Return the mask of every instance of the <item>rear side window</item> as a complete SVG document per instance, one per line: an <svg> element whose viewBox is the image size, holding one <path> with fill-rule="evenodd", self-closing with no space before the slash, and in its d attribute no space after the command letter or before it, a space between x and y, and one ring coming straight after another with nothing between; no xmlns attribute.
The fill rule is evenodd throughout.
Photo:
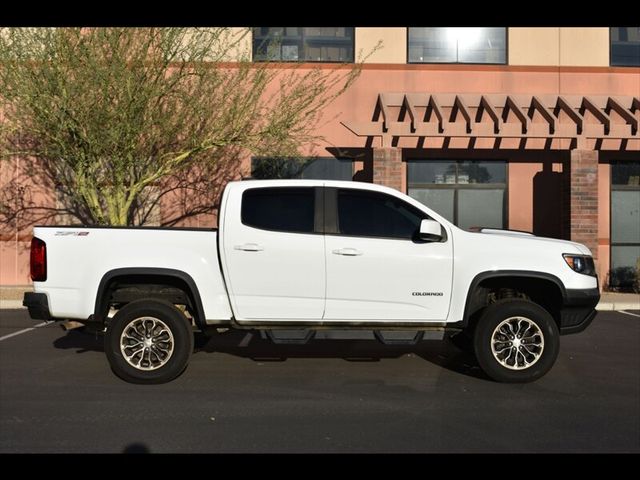
<svg viewBox="0 0 640 480"><path fill-rule="evenodd" d="M313 188L270 187L272 188L253 188L244 191L242 199L241 214L242 223L251 227L267 230L300 233L314 233L314 222L315 194Z"/></svg>
<svg viewBox="0 0 640 480"><path fill-rule="evenodd" d="M393 196L376 192L369 192L347 189L341 189L338 193L338 225L340 234L369 237L383 237L405 239L415 239L422 219L428 218L428 216L414 207Z"/></svg>

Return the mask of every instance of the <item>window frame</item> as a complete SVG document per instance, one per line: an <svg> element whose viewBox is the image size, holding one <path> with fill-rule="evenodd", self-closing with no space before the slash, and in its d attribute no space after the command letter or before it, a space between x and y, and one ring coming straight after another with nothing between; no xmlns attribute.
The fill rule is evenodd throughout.
<svg viewBox="0 0 640 480"><path fill-rule="evenodd" d="M458 217L458 190L493 190L504 187L504 193L502 205L503 225L502 229L509 230L509 163L507 159L494 158L490 159L454 158L413 158L407 159L407 163L412 162L420 163L437 162L454 162L456 166L456 182L452 184L420 183L416 182L412 183L409 180L409 168L406 168L406 177L407 195L410 188L427 188L437 190L454 190L453 209L453 214L454 218L449 221L458 228L465 229L457 225ZM470 183L464 184L458 183L458 179L460 166L464 162L504 162L505 166L505 183Z"/></svg>
<svg viewBox="0 0 640 480"><path fill-rule="evenodd" d="M426 212L398 197L384 192L379 192L374 190L344 187L325 187L325 211L327 214L325 217L325 235L338 236L352 238L375 239L390 240L417 243L434 243L427 240L423 240L418 237L419 226L412 238L387 236L346 234L340 231L339 218L339 206L338 204L339 190L350 191L362 194L379 195L385 197L389 197L403 204L407 209L419 212L423 219L430 219L435 220ZM442 243L447 241L446 229L442 228L444 233Z"/></svg>
<svg viewBox="0 0 640 480"><path fill-rule="evenodd" d="M640 62L636 65L627 65L613 64L612 62L613 58L612 49L613 51L612 34L612 29L615 28L629 28L627 27L609 27L608 32L609 30L609 35L608 39L609 43L609 65L610 67L619 68L640 68Z"/></svg>
<svg viewBox="0 0 640 480"><path fill-rule="evenodd" d="M324 207L324 196L323 187L313 186L305 186L299 185L297 186L259 186L247 188L242 192L240 208L240 221L243 226L262 231L274 232L287 234L306 235L320 235L324 234L323 230L324 216L323 205ZM243 214L243 210L245 199L245 193L257 190L282 190L284 189L290 190L293 189L307 189L312 191L314 204L313 212L314 216L313 223L313 230L309 232L294 231L288 230L264 228L246 223Z"/></svg>
<svg viewBox="0 0 640 480"><path fill-rule="evenodd" d="M640 163L627 160L612 160L609 165L610 170L609 173L610 182L609 195L609 252L608 285L610 287L621 289L628 288L624 285L611 286L611 276L613 269L613 247L633 247L637 246L640 247L640 242L613 242L613 210L612 195L613 191L636 191L640 190L640 185L615 185L613 182L613 169L615 165L633 162L634 163Z"/></svg>
<svg viewBox="0 0 640 480"><path fill-rule="evenodd" d="M406 27L406 64L417 65L473 65L484 65L505 66L509 65L509 27L497 27L500 28L504 28L505 32L505 62L461 62L457 61L453 62L431 61L425 61L419 62L410 60L409 37L409 28L448 28L450 27ZM480 27L483 28L493 28L491 27Z"/></svg>
<svg viewBox="0 0 640 480"><path fill-rule="evenodd" d="M334 60L310 60L306 59L292 60L287 60L279 59L275 60L263 59L257 59L255 53L255 41L254 28L264 28L262 27L251 27L251 43L252 41L251 58L252 62L261 63L271 62L274 63L285 63L296 64L307 63L324 64L322 63L331 64L354 64L356 55L355 46L356 27L341 27L347 29L351 29L352 33L350 45L351 47L352 58L346 61ZM312 27L295 27L301 29L301 35L299 35L298 46L303 53L304 51L305 44L304 41L305 37L304 28L314 28ZM273 27L265 27L268 28L275 28Z"/></svg>

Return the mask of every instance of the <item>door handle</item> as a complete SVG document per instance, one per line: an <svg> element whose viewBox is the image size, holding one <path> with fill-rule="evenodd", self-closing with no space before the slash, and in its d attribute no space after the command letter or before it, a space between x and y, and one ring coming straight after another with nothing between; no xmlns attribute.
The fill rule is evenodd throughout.
<svg viewBox="0 0 640 480"><path fill-rule="evenodd" d="M234 248L235 250L250 251L254 252L259 251L263 251L264 249L263 247L257 244L253 243L245 243L247 244L239 245L235 245Z"/></svg>
<svg viewBox="0 0 640 480"><path fill-rule="evenodd" d="M342 249L335 249L331 252L334 254L346 256L359 256L363 254L364 253L354 248L344 248Z"/></svg>

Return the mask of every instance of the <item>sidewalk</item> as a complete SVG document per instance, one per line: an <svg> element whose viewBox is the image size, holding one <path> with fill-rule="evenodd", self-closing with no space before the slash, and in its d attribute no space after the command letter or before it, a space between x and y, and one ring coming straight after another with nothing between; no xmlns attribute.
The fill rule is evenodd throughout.
<svg viewBox="0 0 640 480"><path fill-rule="evenodd" d="M640 310L640 294L602 292L600 303L595 308L600 311ZM30 286L8 286L6 287L0 287L0 309L12 309L23 308L22 303L23 292L32 290Z"/></svg>
<svg viewBox="0 0 640 480"><path fill-rule="evenodd" d="M640 294L626 293L621 293L603 292L599 303L596 307L597 310L602 311L609 311L613 310L617 311L624 310L640 310Z"/></svg>
<svg viewBox="0 0 640 480"><path fill-rule="evenodd" d="M22 306L22 300L24 292L32 291L32 286L0 286L0 309L10 309L27 308Z"/></svg>

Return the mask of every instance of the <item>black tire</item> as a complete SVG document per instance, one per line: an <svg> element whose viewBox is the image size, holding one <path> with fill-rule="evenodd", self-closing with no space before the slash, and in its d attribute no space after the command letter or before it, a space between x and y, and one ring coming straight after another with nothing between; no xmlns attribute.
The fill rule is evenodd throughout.
<svg viewBox="0 0 640 480"><path fill-rule="evenodd" d="M547 373L553 367L559 351L559 329L553 318L545 309L534 303L523 300L506 300L489 305L481 316L475 329L474 340L474 347L479 365L488 376L497 381L508 383L522 383L535 381ZM512 369L505 366L498 360L492 351L492 337L496 328L504 321L512 317L523 317L537 326L544 342L542 351L536 361L532 361L530 367L524 367L524 357L516 351L506 362L512 362L515 355L516 363L519 359L522 369ZM539 351L539 348L530 347L535 351ZM537 343L540 339L536 338Z"/></svg>
<svg viewBox="0 0 640 480"><path fill-rule="evenodd" d="M141 384L157 384L169 382L181 374L186 368L194 347L194 336L192 327L185 316L171 303L158 300L137 300L126 305L113 317L108 326L105 337L105 352L111 368L116 375L127 382ZM127 361L121 350L121 339L124 330L136 320L143 317L150 317L164 323L173 337L173 342L165 342L163 346L172 345L171 354L166 362L154 369L144 370L144 359L142 366L137 368ZM159 341L169 337L166 333L158 337ZM141 358L131 354L132 361ZM158 356L153 356L154 360L162 362ZM152 366L147 360L147 367ZM151 358L150 351L147 358Z"/></svg>

